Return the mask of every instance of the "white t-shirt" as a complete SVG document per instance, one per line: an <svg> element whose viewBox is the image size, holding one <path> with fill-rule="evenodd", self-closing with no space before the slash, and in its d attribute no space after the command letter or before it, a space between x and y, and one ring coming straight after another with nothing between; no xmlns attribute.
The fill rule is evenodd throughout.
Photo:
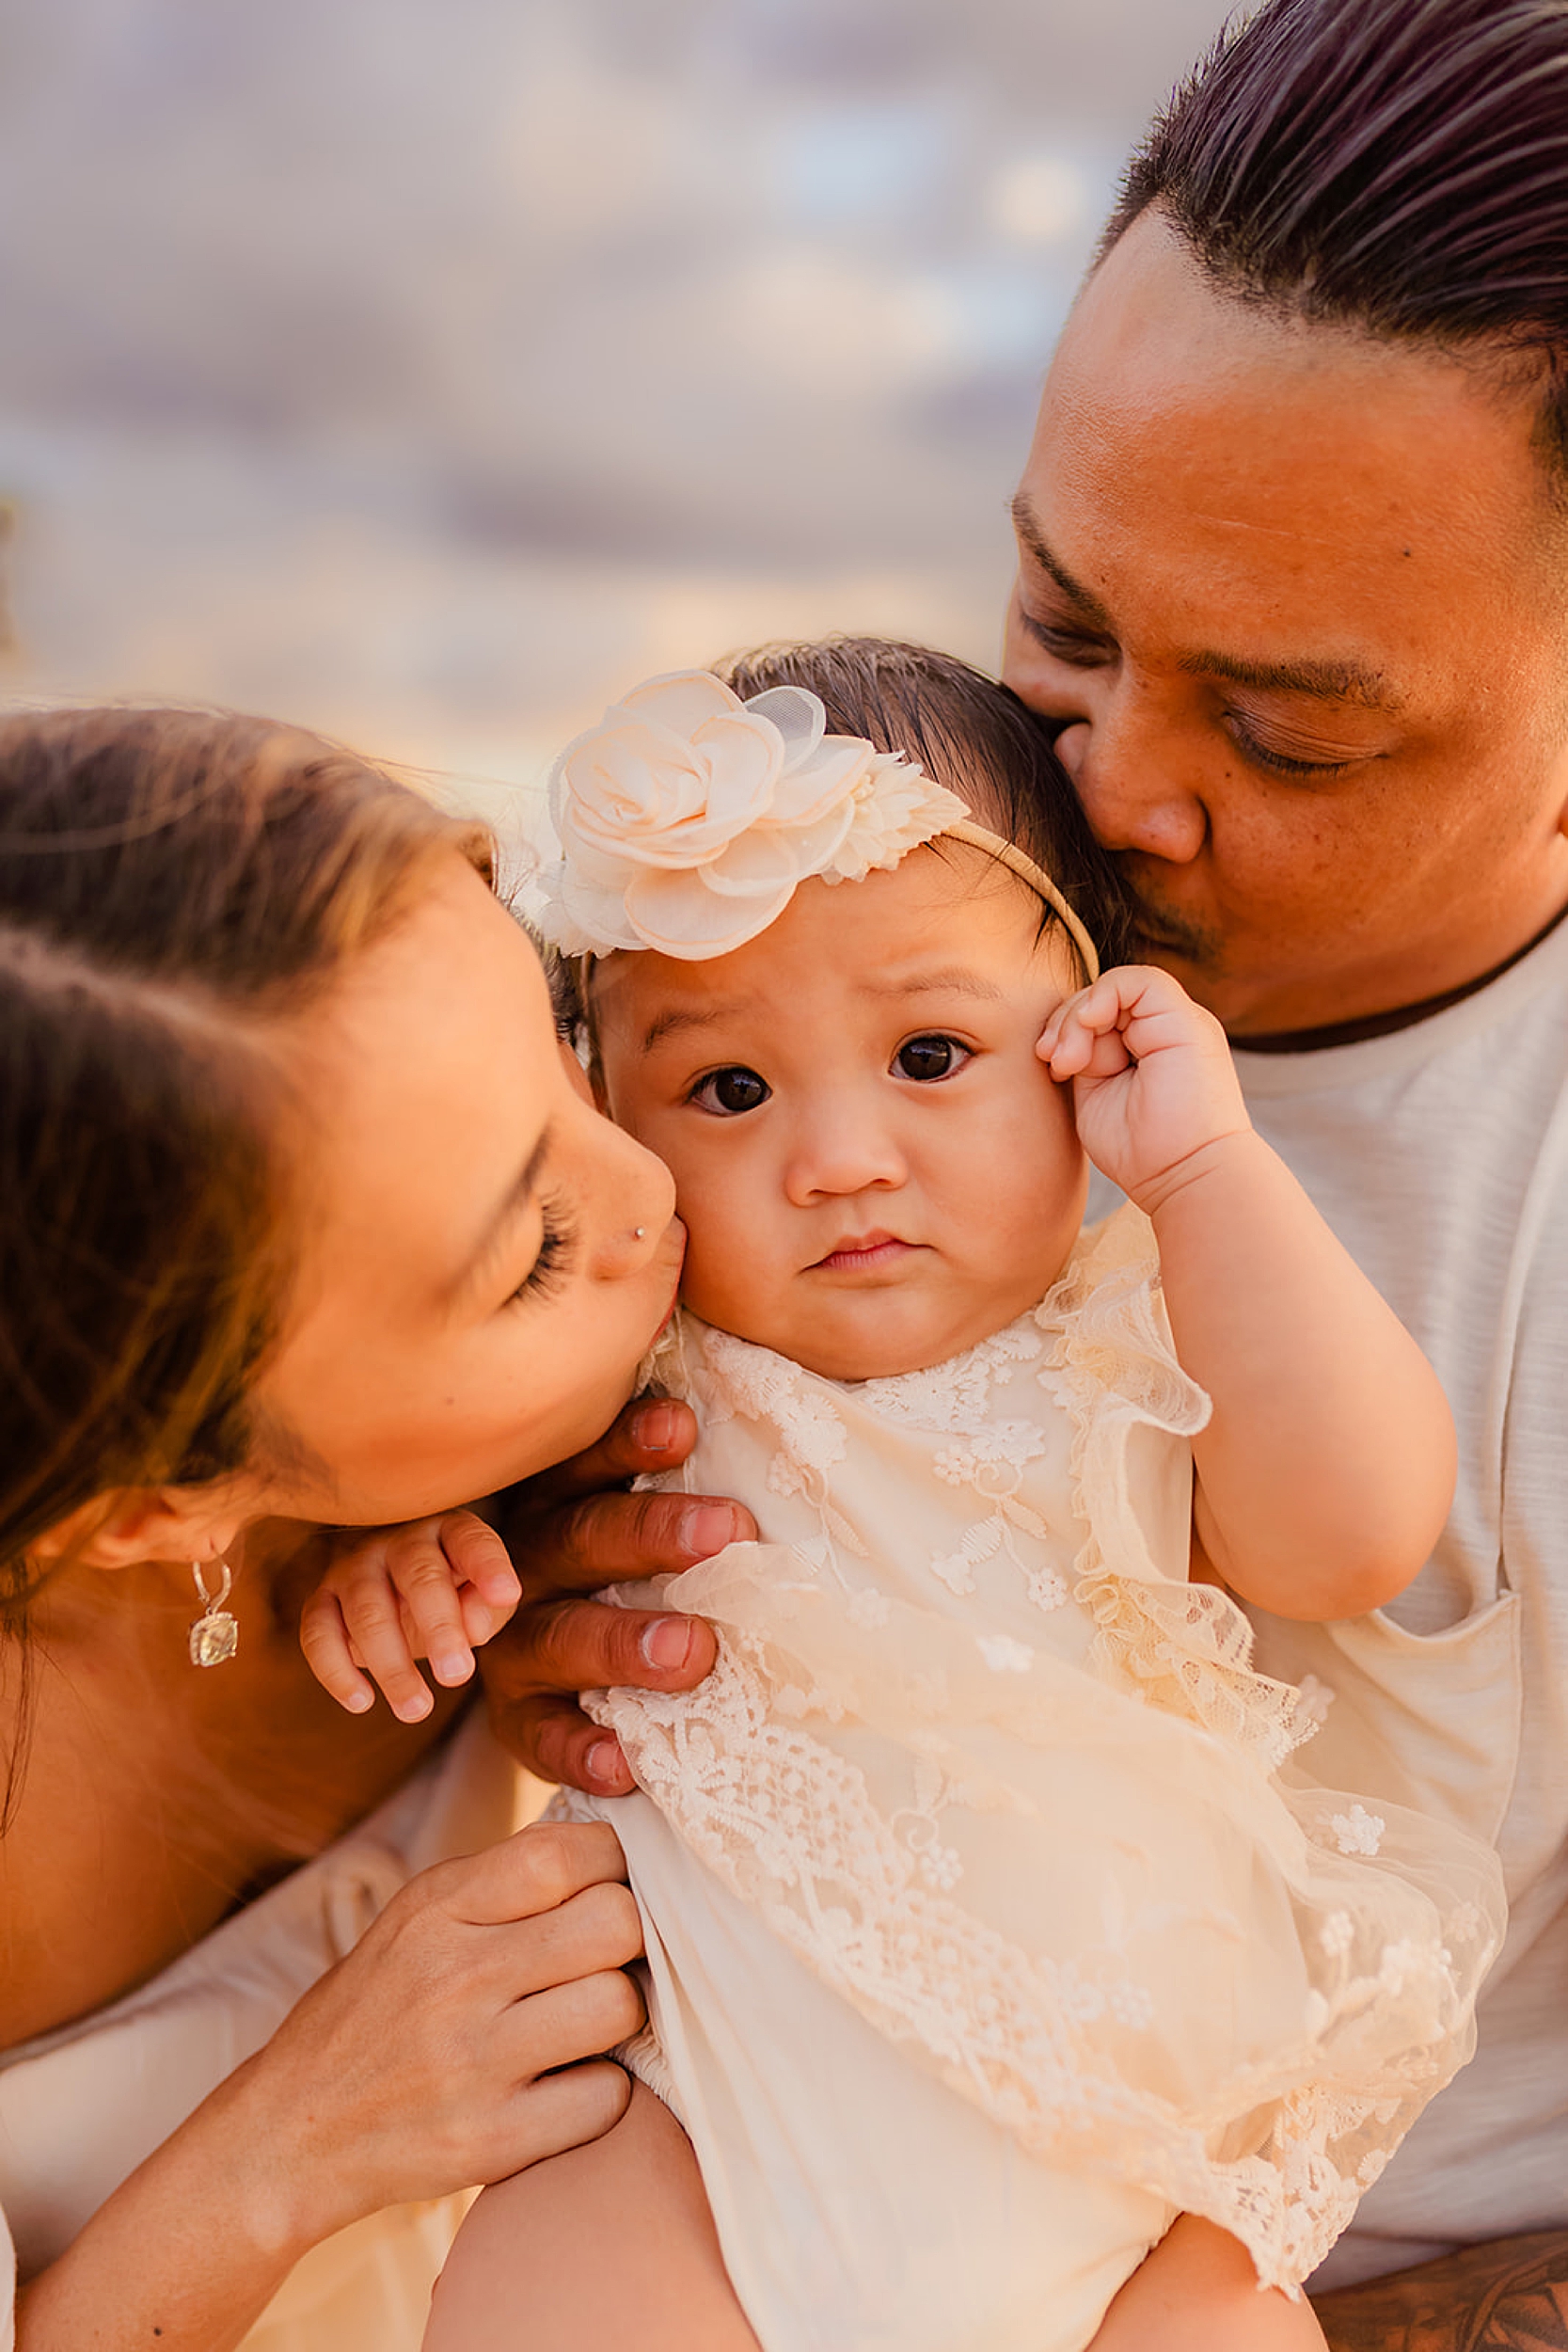
<svg viewBox="0 0 1568 2352"><path fill-rule="evenodd" d="M1513 1913L1507 1946L1481 2001L1480 2054L1427 2112L1364 2203L1319 2283L1347 2283L1488 2238L1568 2224L1568 923L1485 989L1411 1028L1366 1042L1294 1055L1236 1055L1251 1116L1436 1366L1458 1423L1460 1471L1453 1514L1429 1566L1386 1610L1341 1625L1298 1626L1254 1612L1259 1666L1295 1680L1311 1674L1333 1698L1305 1760L1320 1777L1441 1812L1497 1842Z"/></svg>

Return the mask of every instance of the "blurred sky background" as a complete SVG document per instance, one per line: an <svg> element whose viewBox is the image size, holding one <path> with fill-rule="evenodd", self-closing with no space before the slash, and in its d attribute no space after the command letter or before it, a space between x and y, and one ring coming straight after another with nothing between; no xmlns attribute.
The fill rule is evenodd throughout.
<svg viewBox="0 0 1568 2352"><path fill-rule="evenodd" d="M370 750L443 769L526 779L620 687L759 637L846 627L923 637L991 663L1009 563L1005 504L1023 453L1038 378L1131 139L1227 13L1218 0L8 0L0 18L0 497L6 503L0 694L152 694L219 701L319 725Z"/></svg>

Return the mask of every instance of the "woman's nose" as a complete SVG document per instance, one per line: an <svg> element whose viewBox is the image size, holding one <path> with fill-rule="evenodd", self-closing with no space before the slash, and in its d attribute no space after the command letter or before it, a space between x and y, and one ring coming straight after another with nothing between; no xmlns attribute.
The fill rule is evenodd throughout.
<svg viewBox="0 0 1568 2352"><path fill-rule="evenodd" d="M592 1256L592 1271L600 1280L614 1280L640 1271L662 1246L675 1210L675 1183L663 1162L642 1144L594 1113L595 1125L603 1132L601 1168L602 1184L599 1236Z"/></svg>
<svg viewBox="0 0 1568 2352"><path fill-rule="evenodd" d="M907 1181L907 1162L889 1123L868 1107L841 1102L824 1104L807 1130L796 1136L785 1168L784 1191L792 1205L806 1206L825 1196L847 1196L868 1188L895 1189Z"/></svg>
<svg viewBox="0 0 1568 2352"><path fill-rule="evenodd" d="M1083 717L1070 720L1056 739L1056 752L1072 781L1095 835L1108 850L1135 852L1174 864L1187 864L1196 857L1208 836L1209 821L1203 800L1180 771L1180 745L1171 731L1124 677L1096 695Z"/></svg>

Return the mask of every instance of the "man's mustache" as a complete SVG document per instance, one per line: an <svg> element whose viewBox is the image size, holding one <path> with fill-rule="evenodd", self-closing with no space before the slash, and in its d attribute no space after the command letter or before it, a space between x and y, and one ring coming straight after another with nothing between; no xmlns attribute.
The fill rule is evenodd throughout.
<svg viewBox="0 0 1568 2352"><path fill-rule="evenodd" d="M1125 853L1113 853L1126 896L1132 930L1138 944L1159 954L1179 958L1213 973L1222 968L1224 960L1223 934L1176 913L1140 881L1135 863Z"/></svg>

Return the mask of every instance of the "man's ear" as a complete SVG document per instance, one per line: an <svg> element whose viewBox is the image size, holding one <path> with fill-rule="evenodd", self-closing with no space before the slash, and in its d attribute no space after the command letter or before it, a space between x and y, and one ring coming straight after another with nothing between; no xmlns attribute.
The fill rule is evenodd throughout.
<svg viewBox="0 0 1568 2352"><path fill-rule="evenodd" d="M232 1549L246 1522L257 1515L257 1500L242 1496L240 1480L228 1480L210 1486L125 1487L93 1498L54 1525L28 1549L40 1561L51 1565L65 1560L108 1571L124 1568L150 1560L210 1562Z"/></svg>

